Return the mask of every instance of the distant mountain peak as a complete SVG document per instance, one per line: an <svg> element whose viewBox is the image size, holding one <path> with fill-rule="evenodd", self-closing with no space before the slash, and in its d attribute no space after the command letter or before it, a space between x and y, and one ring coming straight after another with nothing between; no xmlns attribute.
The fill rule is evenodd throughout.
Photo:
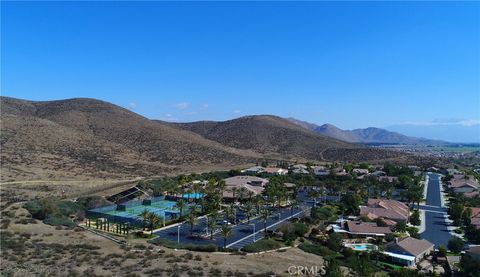
<svg viewBox="0 0 480 277"><path fill-rule="evenodd" d="M319 126L315 124L291 118L287 119L298 125L323 135L347 142L360 143L374 143L397 144L433 144L446 143L444 142L435 140L431 140L423 138L411 137L403 135L399 133L375 127L362 128L351 130L343 130L332 124L328 123Z"/></svg>

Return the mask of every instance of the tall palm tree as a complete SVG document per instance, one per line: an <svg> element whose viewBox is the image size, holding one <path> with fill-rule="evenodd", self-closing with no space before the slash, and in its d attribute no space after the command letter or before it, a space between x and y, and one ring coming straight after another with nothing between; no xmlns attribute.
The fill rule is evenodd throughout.
<svg viewBox="0 0 480 277"><path fill-rule="evenodd" d="M247 216L248 221L248 224L250 224L250 220L251 216L253 216L255 212L255 207L252 201L247 201L244 207L246 216Z"/></svg>
<svg viewBox="0 0 480 277"><path fill-rule="evenodd" d="M193 228L194 226L197 222L197 218L194 212L192 212L188 214L186 218L186 222L190 224L190 236L192 236L193 232Z"/></svg>
<svg viewBox="0 0 480 277"><path fill-rule="evenodd" d="M223 224L221 228L222 236L223 234L224 244L224 248L226 248L226 241L229 236L231 236L232 232L232 227L231 227L227 224Z"/></svg>
<svg viewBox="0 0 480 277"><path fill-rule="evenodd" d="M142 219L144 226L144 230L145 228L148 224L149 214L150 214L147 209L144 209L140 215L140 216Z"/></svg>
<svg viewBox="0 0 480 277"><path fill-rule="evenodd" d="M239 201L244 201L248 194L248 190L244 187L241 187L238 191L238 195Z"/></svg>
<svg viewBox="0 0 480 277"><path fill-rule="evenodd" d="M180 213L180 218L184 217L183 216L183 211L187 205L186 201L183 199L179 199L176 203L176 207L179 209Z"/></svg>
<svg viewBox="0 0 480 277"><path fill-rule="evenodd" d="M297 199L293 199L290 204L290 210L291 216L293 216L293 212L295 208L299 207L299 201Z"/></svg>
<svg viewBox="0 0 480 277"><path fill-rule="evenodd" d="M162 218L157 215L158 214L153 213L149 213L148 217L148 221L151 233L151 235L153 235L153 231L157 225L158 226L162 221Z"/></svg>
<svg viewBox="0 0 480 277"><path fill-rule="evenodd" d="M260 216L264 223L264 231L266 237L267 235L267 221L271 214L269 209L263 208L260 212Z"/></svg>
<svg viewBox="0 0 480 277"><path fill-rule="evenodd" d="M210 238L212 241L213 237L214 230L217 226L218 217L218 213L213 213L209 215L208 215L207 219L208 219L207 227L209 228L210 232Z"/></svg>
<svg viewBox="0 0 480 277"><path fill-rule="evenodd" d="M236 206L233 204L232 204L226 208L226 213L227 221L233 221L234 225L236 222Z"/></svg>

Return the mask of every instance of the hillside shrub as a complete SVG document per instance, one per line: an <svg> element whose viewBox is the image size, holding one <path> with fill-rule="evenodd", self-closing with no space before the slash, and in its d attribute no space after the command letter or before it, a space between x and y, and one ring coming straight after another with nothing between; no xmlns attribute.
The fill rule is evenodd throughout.
<svg viewBox="0 0 480 277"><path fill-rule="evenodd" d="M333 251L326 247L318 244L314 244L306 242L299 245L299 248L304 251L310 253L318 255L324 257L325 259L338 257L340 254L337 252Z"/></svg>
<svg viewBox="0 0 480 277"><path fill-rule="evenodd" d="M162 238L158 238L149 242L152 243L152 244L162 246L173 249L184 249L192 251L205 252L214 252L218 251L218 249L216 245L212 244L199 245L193 244L179 244L176 242L166 239Z"/></svg>
<svg viewBox="0 0 480 277"><path fill-rule="evenodd" d="M243 248L242 250L249 253L252 253L265 251L277 249L282 247L282 245L280 242L270 239L263 239L258 241L257 241L244 247Z"/></svg>
<svg viewBox="0 0 480 277"><path fill-rule="evenodd" d="M69 218L64 216L53 215L49 215L48 217L43 220L44 223L49 225L56 226L65 226L70 228L74 228L76 226L74 222Z"/></svg>

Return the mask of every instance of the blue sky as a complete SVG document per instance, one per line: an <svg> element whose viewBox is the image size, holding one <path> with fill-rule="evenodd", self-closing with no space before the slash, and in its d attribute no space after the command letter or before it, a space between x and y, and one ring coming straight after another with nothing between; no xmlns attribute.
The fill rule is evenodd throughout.
<svg viewBox="0 0 480 277"><path fill-rule="evenodd" d="M33 100L47 100L80 97L98 98L126 107L149 118L180 121L209 120L223 120L249 114L273 114L286 117L291 116L319 124L330 123L348 129L372 126L383 127L408 123L412 125L433 124L448 122L477 128L477 139L480 132L480 3L468 2L167 2L1 2L1 61L2 95Z"/></svg>

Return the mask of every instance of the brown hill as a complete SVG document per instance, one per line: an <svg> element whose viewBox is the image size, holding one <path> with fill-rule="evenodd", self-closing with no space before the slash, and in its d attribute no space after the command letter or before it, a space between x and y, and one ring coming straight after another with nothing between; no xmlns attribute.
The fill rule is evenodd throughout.
<svg viewBox="0 0 480 277"><path fill-rule="evenodd" d="M362 161L397 158L402 155L397 152L378 150L341 141L320 135L281 118L273 116L250 116L223 122L200 122L176 124L150 120L116 105L93 99L73 99L54 101L38 102L0 97L1 117L1 181L35 179L52 179L86 177L102 178L147 176L235 167L255 162L261 159L334 160L351 161Z"/></svg>
<svg viewBox="0 0 480 277"><path fill-rule="evenodd" d="M247 116L223 122L202 121L189 123L171 123L172 125L182 129L194 132L206 138L230 147L253 150L264 155L273 157L278 156L289 159L300 158L308 160L344 160L348 161L369 160L374 160L394 158L401 155L397 152L388 151L366 147L342 141L318 134L310 130L304 128L286 119L275 116L267 115L261 115L257 116Z"/></svg>
<svg viewBox="0 0 480 277"><path fill-rule="evenodd" d="M56 176L60 173L67 177L74 175L107 176L117 175L122 176L160 175L173 171L206 168L210 166L226 166L250 162L256 153L229 148L195 134L152 121L115 105L94 99L76 99L42 102L27 101L1 97L1 134L2 180L17 178L39 178Z"/></svg>

